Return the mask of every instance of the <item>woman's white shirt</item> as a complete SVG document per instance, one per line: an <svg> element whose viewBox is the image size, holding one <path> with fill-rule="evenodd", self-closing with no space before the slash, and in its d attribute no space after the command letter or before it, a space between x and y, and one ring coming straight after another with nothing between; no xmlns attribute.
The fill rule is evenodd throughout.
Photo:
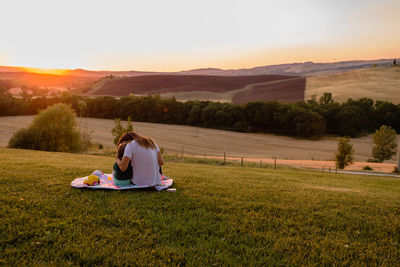
<svg viewBox="0 0 400 267"><path fill-rule="evenodd" d="M156 149L148 149L144 147L139 145L136 141L132 141L128 143L124 151L124 156L125 156L131 159L131 164L133 171L131 182L137 185L151 185L149 186L157 185L161 183L161 176L159 172L158 154L159 150L158 146L156 144Z"/></svg>

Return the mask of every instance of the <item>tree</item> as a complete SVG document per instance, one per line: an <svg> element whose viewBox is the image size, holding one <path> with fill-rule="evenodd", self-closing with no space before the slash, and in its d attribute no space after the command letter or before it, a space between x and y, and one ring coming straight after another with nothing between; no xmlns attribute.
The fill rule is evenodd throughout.
<svg viewBox="0 0 400 267"><path fill-rule="evenodd" d="M117 145L120 138L124 133L133 131L133 127L131 122L131 118L129 117L128 116L127 126L125 129L121 124L121 119L119 118L117 118L114 120L115 124L114 128L111 131L112 135L114 136L114 140L113 141L115 145Z"/></svg>
<svg viewBox="0 0 400 267"><path fill-rule="evenodd" d="M375 146L372 151L372 154L375 159L379 162L383 162L385 160L389 160L392 156L396 154L397 150L396 131L391 128L385 125L382 125L379 130L376 130L375 135L374 133L373 139Z"/></svg>
<svg viewBox="0 0 400 267"><path fill-rule="evenodd" d="M357 105L345 103L342 106L336 117L338 124L338 131L340 135L347 136L355 137L368 130L364 128L365 121L368 121L368 118L361 107Z"/></svg>
<svg viewBox="0 0 400 267"><path fill-rule="evenodd" d="M328 92L324 92L323 96L320 97L319 101L320 105L324 105L329 104L334 102L333 98L332 97L332 93Z"/></svg>
<svg viewBox="0 0 400 267"><path fill-rule="evenodd" d="M348 137L340 137L342 138L338 138L338 150L336 154L336 166L340 169L344 169L344 167L349 165L353 163L353 157L354 151L353 146L350 142L350 138Z"/></svg>
<svg viewBox="0 0 400 267"><path fill-rule="evenodd" d="M188 112L187 124L192 125L201 125L202 120L201 119L202 110L200 106L198 104L194 104L191 109L189 113Z"/></svg>
<svg viewBox="0 0 400 267"><path fill-rule="evenodd" d="M76 116L72 108L65 104L57 104L47 108L47 109L40 112L34 119L32 124L27 129L22 129L14 134L12 138L9 141L8 146L12 148L18 148L49 151L68 152L79 152L84 146L79 132L76 128Z"/></svg>

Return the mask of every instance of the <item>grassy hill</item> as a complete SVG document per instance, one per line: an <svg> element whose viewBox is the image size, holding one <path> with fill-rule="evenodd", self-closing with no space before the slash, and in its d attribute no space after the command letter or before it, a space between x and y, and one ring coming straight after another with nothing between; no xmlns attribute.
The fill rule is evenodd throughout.
<svg viewBox="0 0 400 267"><path fill-rule="evenodd" d="M325 92L331 92L335 101L344 102L349 98L358 99L363 97L367 97L376 100L383 100L392 102L397 104L400 103L400 67L374 67L376 68L371 68L356 70L334 75L307 77L305 96L306 100L310 99L312 95L317 95L317 100Z"/></svg>
<svg viewBox="0 0 400 267"><path fill-rule="evenodd" d="M289 102L303 101L304 97L305 80L297 76L277 75L235 76L197 75L152 75L148 76L126 77L102 80L92 86L92 90L86 93L89 95L103 95L122 96L131 94L144 95L159 94L164 97L174 97L180 100L216 100L240 103L257 100L279 100Z"/></svg>
<svg viewBox="0 0 400 267"><path fill-rule="evenodd" d="M279 75L239 76L187 75L163 75L128 77L104 80L94 84L88 95L111 95L118 96L127 95L131 93L140 95L153 94L159 94L163 97L174 97L179 100L203 100L226 101L240 104L258 100L277 100L287 102L296 102L310 99L312 95L317 95L317 100L325 92L331 92L335 100L341 102L346 101L349 97L356 99L367 97L377 100L384 100L400 104L400 67L379 66L348 71L337 74L304 77Z"/></svg>
<svg viewBox="0 0 400 267"><path fill-rule="evenodd" d="M136 192L119 192L78 190L70 187L71 180L88 174L97 168L110 173L114 159L110 157L5 149L0 150L0 202L0 264L11 265L197 265L321 265L325 264L374 265L400 265L400 180L392 178L331 174L282 168L277 169L196 164L170 161L165 164L164 172L175 180L176 193L144 191Z"/></svg>

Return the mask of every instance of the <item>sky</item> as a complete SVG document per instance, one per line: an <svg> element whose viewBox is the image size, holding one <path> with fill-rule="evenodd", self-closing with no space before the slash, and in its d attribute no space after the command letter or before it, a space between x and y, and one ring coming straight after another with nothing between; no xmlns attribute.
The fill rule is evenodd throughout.
<svg viewBox="0 0 400 267"><path fill-rule="evenodd" d="M237 69L276 64L311 61L318 62L330 62L347 60L392 58L400 57L400 0L180 0L117 0L109 1L95 0L1 0L0 5L0 66L20 66L40 68L57 68L103 70L173 71L212 67L227 69Z"/></svg>

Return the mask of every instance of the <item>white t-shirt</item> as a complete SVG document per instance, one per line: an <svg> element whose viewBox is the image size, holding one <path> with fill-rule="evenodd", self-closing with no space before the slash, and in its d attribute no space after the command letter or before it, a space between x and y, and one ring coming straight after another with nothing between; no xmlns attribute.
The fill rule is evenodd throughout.
<svg viewBox="0 0 400 267"><path fill-rule="evenodd" d="M124 156L125 156L131 159L131 164L133 171L131 182L137 185L151 185L149 186L157 185L161 183L161 176L159 172L158 153L159 149L156 144L156 149L148 149L144 147L139 145L136 141L132 141L128 143L124 151Z"/></svg>

